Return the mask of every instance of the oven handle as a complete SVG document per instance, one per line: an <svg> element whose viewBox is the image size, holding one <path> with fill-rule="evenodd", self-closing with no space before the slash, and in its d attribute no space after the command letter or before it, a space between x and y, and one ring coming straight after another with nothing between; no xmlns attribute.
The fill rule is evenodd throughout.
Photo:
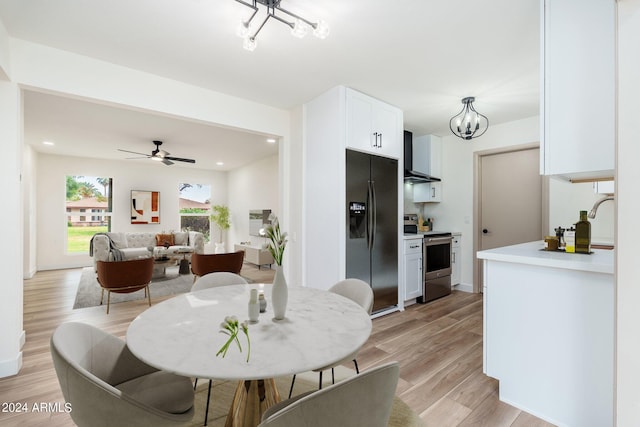
<svg viewBox="0 0 640 427"><path fill-rule="evenodd" d="M425 237L423 242L427 245L431 245L440 243L445 242L451 242L453 238L452 236L448 237Z"/></svg>

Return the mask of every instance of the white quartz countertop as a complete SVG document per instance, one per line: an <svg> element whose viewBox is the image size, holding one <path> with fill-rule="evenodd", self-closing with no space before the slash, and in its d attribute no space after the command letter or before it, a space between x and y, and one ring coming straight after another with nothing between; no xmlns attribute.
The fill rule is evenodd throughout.
<svg viewBox="0 0 640 427"><path fill-rule="evenodd" d="M566 269L609 274L613 274L614 268L614 250L592 249L592 254L584 254L549 251L544 251L544 241L537 241L527 243L497 248L478 252L477 257L481 259L517 263L547 267Z"/></svg>

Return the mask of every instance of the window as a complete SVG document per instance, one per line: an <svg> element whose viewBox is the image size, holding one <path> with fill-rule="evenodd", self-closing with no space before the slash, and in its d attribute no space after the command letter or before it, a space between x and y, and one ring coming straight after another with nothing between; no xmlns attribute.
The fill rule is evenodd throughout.
<svg viewBox="0 0 640 427"><path fill-rule="evenodd" d="M211 193L211 185L183 183L179 185L179 210L181 229L184 231L198 231L204 234L205 242L210 242L210 221L211 207L210 203Z"/></svg>
<svg viewBox="0 0 640 427"><path fill-rule="evenodd" d="M66 205L65 209L67 225L67 253L88 253L91 239L95 233L111 231L112 197L112 178L85 176L66 176ZM85 215L89 212L93 215Z"/></svg>

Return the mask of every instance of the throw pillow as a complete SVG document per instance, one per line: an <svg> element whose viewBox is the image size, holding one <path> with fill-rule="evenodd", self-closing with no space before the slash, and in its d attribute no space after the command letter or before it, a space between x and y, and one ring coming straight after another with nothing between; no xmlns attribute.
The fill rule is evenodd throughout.
<svg viewBox="0 0 640 427"><path fill-rule="evenodd" d="M188 245L188 232L177 232L173 233L174 237L174 241L175 245L184 246Z"/></svg>
<svg viewBox="0 0 640 427"><path fill-rule="evenodd" d="M173 246L174 244L174 238L173 234L157 234L156 237L156 245L159 246Z"/></svg>

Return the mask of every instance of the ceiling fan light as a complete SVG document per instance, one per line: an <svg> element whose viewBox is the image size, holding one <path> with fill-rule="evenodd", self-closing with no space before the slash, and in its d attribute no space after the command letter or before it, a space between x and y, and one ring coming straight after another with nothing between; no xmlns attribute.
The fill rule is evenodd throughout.
<svg viewBox="0 0 640 427"><path fill-rule="evenodd" d="M294 22L291 32L292 35L298 38L302 38L307 34L308 30L308 26L302 20L298 19L297 18Z"/></svg>
<svg viewBox="0 0 640 427"><path fill-rule="evenodd" d="M257 45L257 41L253 38L249 37L245 37L243 43L243 48L249 51L253 51L256 49Z"/></svg>
<svg viewBox="0 0 640 427"><path fill-rule="evenodd" d="M151 157L152 160L162 162L163 160L164 159L160 156L155 155Z"/></svg>
<svg viewBox="0 0 640 427"><path fill-rule="evenodd" d="M326 21L322 20L319 20L314 28L313 35L320 39L324 39L328 37L330 30L329 26Z"/></svg>

